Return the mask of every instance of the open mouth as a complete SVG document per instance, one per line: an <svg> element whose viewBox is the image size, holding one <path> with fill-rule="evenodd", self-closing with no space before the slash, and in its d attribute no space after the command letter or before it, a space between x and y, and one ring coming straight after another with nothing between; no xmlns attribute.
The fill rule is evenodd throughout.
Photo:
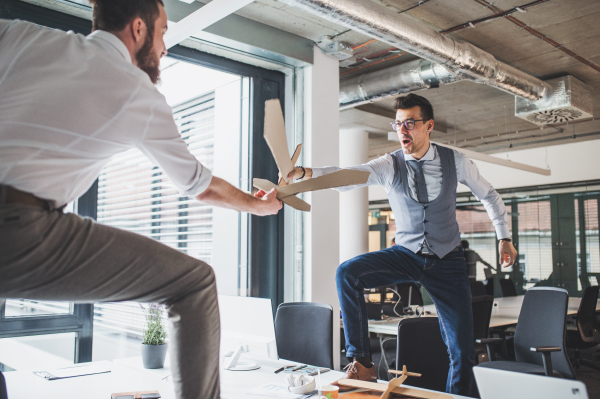
<svg viewBox="0 0 600 399"><path fill-rule="evenodd" d="M411 140L409 139L402 139L401 143L405 146L409 145L411 142Z"/></svg>

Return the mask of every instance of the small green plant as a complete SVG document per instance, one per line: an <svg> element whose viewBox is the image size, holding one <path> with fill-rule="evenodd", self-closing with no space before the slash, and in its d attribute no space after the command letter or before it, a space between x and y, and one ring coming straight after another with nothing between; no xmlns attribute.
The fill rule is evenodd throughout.
<svg viewBox="0 0 600 399"><path fill-rule="evenodd" d="M150 345L164 345L167 334L162 318L163 308L158 304L149 304L147 308L140 304L141 308L143 309L146 322L143 332L143 344Z"/></svg>

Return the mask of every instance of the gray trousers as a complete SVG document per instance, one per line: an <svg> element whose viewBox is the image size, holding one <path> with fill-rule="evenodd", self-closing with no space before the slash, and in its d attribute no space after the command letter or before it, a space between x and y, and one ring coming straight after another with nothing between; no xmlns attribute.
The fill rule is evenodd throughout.
<svg viewBox="0 0 600 399"><path fill-rule="evenodd" d="M90 219L57 211L47 211L29 205L11 204L0 204L0 298L22 298L39 300L70 301L89 303L115 301L159 302L167 306L169 321L169 341L173 380L177 399L211 399L220 397L219 371L220 322L214 271L205 263L143 236L96 223Z"/></svg>

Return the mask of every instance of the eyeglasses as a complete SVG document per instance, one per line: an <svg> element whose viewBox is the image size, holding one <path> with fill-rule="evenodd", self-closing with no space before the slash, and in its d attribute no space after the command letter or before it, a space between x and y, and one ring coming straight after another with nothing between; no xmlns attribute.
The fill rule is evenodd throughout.
<svg viewBox="0 0 600 399"><path fill-rule="evenodd" d="M407 119L407 120L400 122L391 122L391 126L394 131L398 131L401 129L400 125L404 125L405 129L408 130L413 130L415 127L415 122L422 121L426 121L424 120L417 120Z"/></svg>

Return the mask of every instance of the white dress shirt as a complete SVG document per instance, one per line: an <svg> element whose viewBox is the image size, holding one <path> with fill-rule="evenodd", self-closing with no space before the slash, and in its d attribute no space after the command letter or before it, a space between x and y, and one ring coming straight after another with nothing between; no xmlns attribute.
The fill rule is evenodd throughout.
<svg viewBox="0 0 600 399"><path fill-rule="evenodd" d="M510 234L507 221L507 213L505 205L498 193L479 173L478 169L474 162L458 151L454 151L457 180L467 186L479 201L481 201L494 225L498 239L509 238ZM371 172L366 184L342 187L336 190L340 191L347 191L354 188L381 184L389 195L395 177L393 157L387 154L363 165L347 168ZM419 161L424 163L423 168L429 203L438 197L442 187L442 163L435 144L431 144L426 154ZM414 169L407 167L408 175L409 191L412 198L417 200ZM324 167L322 168L313 168L313 178L340 170L338 167ZM416 160L412 156L404 154L405 161Z"/></svg>
<svg viewBox="0 0 600 399"><path fill-rule="evenodd" d="M160 166L182 194L194 197L204 191L210 183L212 175L188 150L177 129L172 112L164 97L151 82L147 74L131 63L130 53L120 39L106 31L96 31L88 36L48 29L28 22L0 20L0 183L31 193L42 199L51 200L60 206L76 199L88 190L112 156L132 148L138 148L155 164Z"/></svg>

